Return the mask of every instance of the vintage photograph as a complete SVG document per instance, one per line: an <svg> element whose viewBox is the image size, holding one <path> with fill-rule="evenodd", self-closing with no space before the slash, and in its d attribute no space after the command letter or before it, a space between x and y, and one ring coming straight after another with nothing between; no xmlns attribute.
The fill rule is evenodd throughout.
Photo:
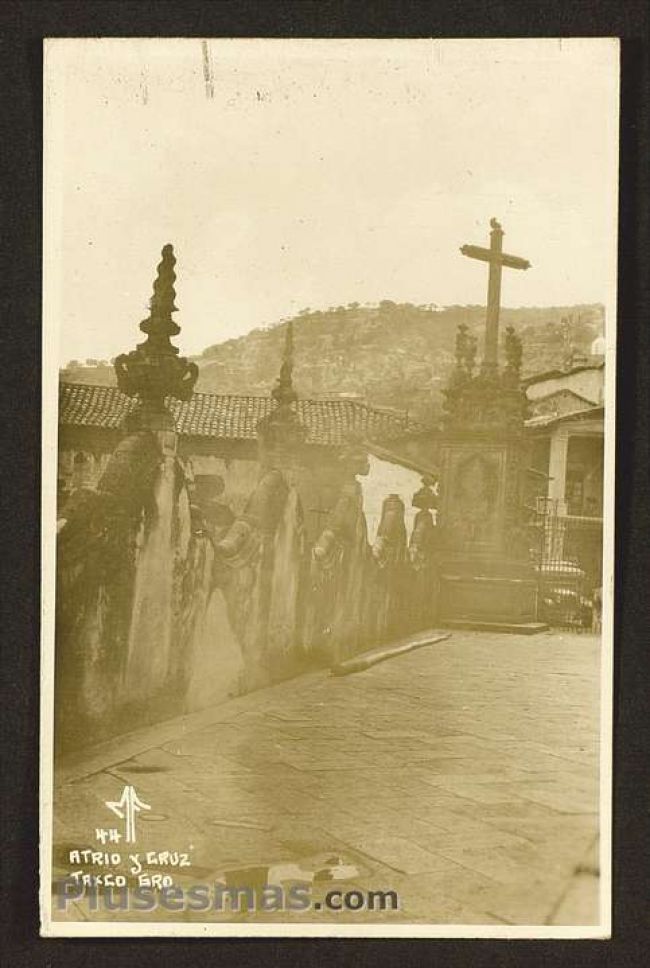
<svg viewBox="0 0 650 968"><path fill-rule="evenodd" d="M43 528L41 796L41 932L48 936L609 937L611 903L611 747L619 50L615 39L405 40L51 38L44 44Z"/></svg>

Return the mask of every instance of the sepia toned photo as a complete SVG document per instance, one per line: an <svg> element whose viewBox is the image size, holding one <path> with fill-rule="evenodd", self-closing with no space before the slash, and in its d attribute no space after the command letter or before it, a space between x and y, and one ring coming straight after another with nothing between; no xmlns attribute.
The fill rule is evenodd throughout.
<svg viewBox="0 0 650 968"><path fill-rule="evenodd" d="M618 159L618 43L613 39L401 40L53 39L44 48L43 533L41 799L41 930L46 936L275 936L604 938L610 935L614 421Z"/></svg>

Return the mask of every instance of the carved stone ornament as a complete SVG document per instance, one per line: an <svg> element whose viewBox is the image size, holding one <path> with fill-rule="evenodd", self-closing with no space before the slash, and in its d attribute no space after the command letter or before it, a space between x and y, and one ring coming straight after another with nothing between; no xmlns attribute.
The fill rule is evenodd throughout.
<svg viewBox="0 0 650 968"><path fill-rule="evenodd" d="M512 328L508 328L505 338L506 365L501 373L497 368L483 369L473 376L475 347L467 333L467 328L462 323L457 334L456 353L457 364L444 391L444 405L447 412L445 423L448 429L489 431L498 430L518 433L522 431L527 412L527 398L520 381L522 352L521 341Z"/></svg>
<svg viewBox="0 0 650 968"><path fill-rule="evenodd" d="M129 353L118 356L114 364L119 389L128 396L140 398L140 405L131 422L154 429L174 429L173 419L165 404L166 397L171 397L185 401L191 398L198 376L198 368L195 363L178 356L179 350L171 344L170 338L180 333L180 328L172 318L172 313L176 312L174 283L176 279L174 268L176 262L171 244L166 244L162 250L162 258L157 268L157 277L153 286L153 295L150 302L150 315L140 323L140 328L148 338Z"/></svg>
<svg viewBox="0 0 650 968"><path fill-rule="evenodd" d="M305 441L308 432L296 412L295 407L298 397L292 383L293 363L293 321L288 321L286 328L282 362L279 376L271 392L277 406L268 416L259 421L257 428L258 435L268 455L276 450L281 458L283 450L291 450Z"/></svg>

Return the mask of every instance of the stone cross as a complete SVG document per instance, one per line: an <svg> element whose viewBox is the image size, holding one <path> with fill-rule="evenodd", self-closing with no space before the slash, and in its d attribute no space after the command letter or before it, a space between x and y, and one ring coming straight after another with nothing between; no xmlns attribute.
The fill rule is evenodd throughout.
<svg viewBox="0 0 650 968"><path fill-rule="evenodd" d="M497 367L500 300L502 267L525 270L531 267L528 260L502 252L502 241L504 233L500 223L493 217L490 222L490 249L472 245L464 245L459 249L463 255L489 263L488 299L487 306L485 341L483 367L484 371L493 372Z"/></svg>

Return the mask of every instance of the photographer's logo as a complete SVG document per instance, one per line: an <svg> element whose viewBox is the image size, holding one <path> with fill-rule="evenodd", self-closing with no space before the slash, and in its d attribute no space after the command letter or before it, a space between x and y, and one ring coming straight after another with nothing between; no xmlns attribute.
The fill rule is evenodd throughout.
<svg viewBox="0 0 650 968"><path fill-rule="evenodd" d="M121 798L117 801L105 801L105 805L120 819L124 820L124 839L126 843L136 843L136 826L135 824L136 814L144 810L151 810L150 805L139 799L133 786L128 785L123 788Z"/></svg>

